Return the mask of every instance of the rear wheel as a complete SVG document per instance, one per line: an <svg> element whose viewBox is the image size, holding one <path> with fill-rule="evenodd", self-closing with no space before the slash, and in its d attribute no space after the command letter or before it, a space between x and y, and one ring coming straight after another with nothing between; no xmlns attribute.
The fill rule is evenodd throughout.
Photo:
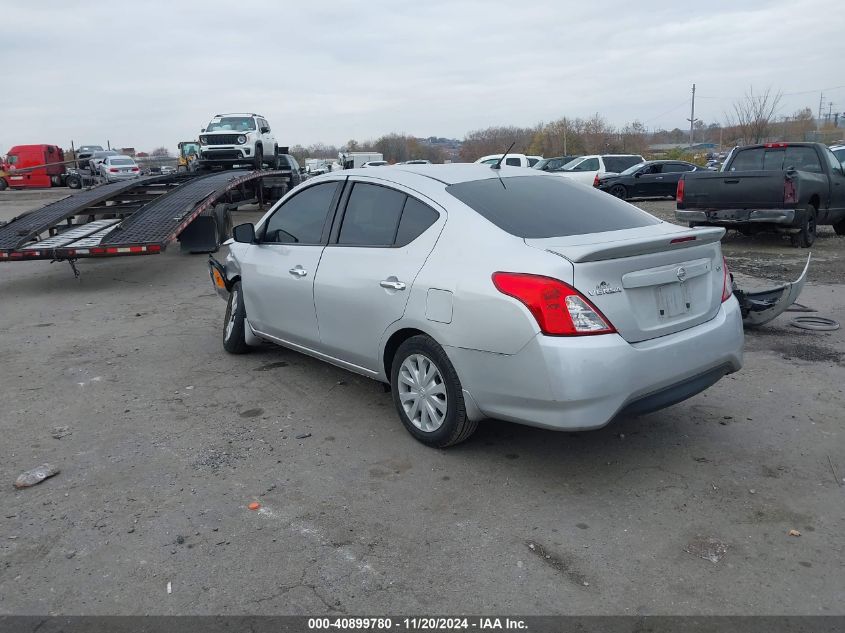
<svg viewBox="0 0 845 633"><path fill-rule="evenodd" d="M400 345L392 361L391 374L392 395L397 412L406 429L419 441L430 446L443 448L466 440L477 429L477 423L467 417L460 381L454 368L441 346L428 336L418 335L408 339Z"/></svg>
<svg viewBox="0 0 845 633"><path fill-rule="evenodd" d="M245 335L246 321L245 316L245 310L241 287L241 283L238 280L233 286L230 293L224 320L224 337L223 346L226 351L233 354L242 354L249 351L249 347L246 342Z"/></svg>
<svg viewBox="0 0 845 633"><path fill-rule="evenodd" d="M817 222L817 211L811 204L804 212L799 233L792 235L791 241L794 246L799 246L803 248L808 248L812 246L816 238Z"/></svg>
<svg viewBox="0 0 845 633"><path fill-rule="evenodd" d="M609 191L612 195L623 200L627 198L627 190L625 186L617 184L611 187Z"/></svg>
<svg viewBox="0 0 845 633"><path fill-rule="evenodd" d="M836 234L841 236L845 235L845 218L839 222L833 225L834 230ZM0 186L0 189L2 189L2 186Z"/></svg>

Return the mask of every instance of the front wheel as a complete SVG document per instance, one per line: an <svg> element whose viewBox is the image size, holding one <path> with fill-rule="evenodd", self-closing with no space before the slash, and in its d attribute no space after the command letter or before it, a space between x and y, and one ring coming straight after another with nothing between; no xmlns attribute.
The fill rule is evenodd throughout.
<svg viewBox="0 0 845 633"><path fill-rule="evenodd" d="M230 293L224 320L224 335L223 346L226 351L233 354L242 354L249 351L249 347L246 342L245 336L246 320L245 310L241 286L239 281L234 284Z"/></svg>
<svg viewBox="0 0 845 633"><path fill-rule="evenodd" d="M814 206L808 206L803 216L799 233L792 235L791 241L794 246L799 246L803 248L808 248L812 246L816 238L817 226L817 212Z"/></svg>
<svg viewBox="0 0 845 633"><path fill-rule="evenodd" d="M400 345L393 359L391 369L391 384L394 403L401 422L416 440L433 447L444 448L466 440L477 429L477 423L467 417L460 380L454 368L442 347L428 336L418 335L408 339Z"/></svg>
<svg viewBox="0 0 845 633"><path fill-rule="evenodd" d="M255 153L253 166L255 170L261 170L264 161L263 154L263 150L261 146L255 146Z"/></svg>

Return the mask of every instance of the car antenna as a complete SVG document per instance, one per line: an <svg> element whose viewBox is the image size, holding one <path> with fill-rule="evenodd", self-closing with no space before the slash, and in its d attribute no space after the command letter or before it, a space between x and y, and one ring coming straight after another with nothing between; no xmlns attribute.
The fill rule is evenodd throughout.
<svg viewBox="0 0 845 633"><path fill-rule="evenodd" d="M495 164L491 164L491 168L498 170L501 168L501 164L504 160L507 155L514 146L515 144L515 140L507 150Z"/></svg>

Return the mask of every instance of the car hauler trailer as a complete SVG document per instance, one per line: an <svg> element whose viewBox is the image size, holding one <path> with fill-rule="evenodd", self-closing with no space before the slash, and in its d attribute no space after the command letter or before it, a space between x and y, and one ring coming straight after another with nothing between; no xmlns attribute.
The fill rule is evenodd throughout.
<svg viewBox="0 0 845 633"><path fill-rule="evenodd" d="M202 175L184 174L145 177L90 188L19 216L0 226L0 262L45 260L73 262L81 258L159 254L175 239L180 240L182 252L201 253L215 251L231 232L231 211L239 206L252 203L265 204L282 196L287 190L288 177L284 172L272 170L253 171L231 170Z"/></svg>

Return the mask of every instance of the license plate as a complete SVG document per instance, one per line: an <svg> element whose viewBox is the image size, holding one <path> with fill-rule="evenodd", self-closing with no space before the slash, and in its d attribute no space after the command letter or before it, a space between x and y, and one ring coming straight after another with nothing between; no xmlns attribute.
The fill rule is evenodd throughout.
<svg viewBox="0 0 845 633"><path fill-rule="evenodd" d="M674 317L689 312L690 304L685 284L676 283L674 284L668 284L658 287L658 310L660 317Z"/></svg>

